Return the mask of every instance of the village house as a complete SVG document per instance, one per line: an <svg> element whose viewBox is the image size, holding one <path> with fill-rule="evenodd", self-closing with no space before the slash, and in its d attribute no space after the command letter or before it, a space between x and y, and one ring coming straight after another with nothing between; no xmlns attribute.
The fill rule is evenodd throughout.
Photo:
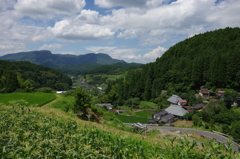
<svg viewBox="0 0 240 159"><path fill-rule="evenodd" d="M187 100L179 100L178 103L178 105L183 106L187 105Z"/></svg>
<svg viewBox="0 0 240 159"><path fill-rule="evenodd" d="M177 95L172 95L171 97L166 100L172 104L178 104L179 101L184 100L182 98Z"/></svg>
<svg viewBox="0 0 240 159"><path fill-rule="evenodd" d="M179 118L183 116L187 113L189 112L187 111L182 107L178 105L170 105L169 107L164 110L160 112L158 112L153 115L153 118L149 120L149 123L153 124L158 123L169 123L173 122Z"/></svg>
<svg viewBox="0 0 240 159"><path fill-rule="evenodd" d="M175 121L174 120L177 118L172 114L167 114L169 115L166 115L161 118L161 122L167 123L171 123Z"/></svg>
<svg viewBox="0 0 240 159"><path fill-rule="evenodd" d="M153 118L158 119L158 120L162 118L161 117L167 114L168 114L168 112L164 110L163 111L156 113L153 115Z"/></svg>
<svg viewBox="0 0 240 159"><path fill-rule="evenodd" d="M208 88L206 88L203 86L201 86L199 91L199 95L203 97L205 95L209 96L210 94L210 90L209 92Z"/></svg>
<svg viewBox="0 0 240 159"><path fill-rule="evenodd" d="M182 107L178 105L172 105L174 104L171 105L167 108L164 110L166 111L170 114L172 114L176 116L177 117L181 117L185 115L185 114L189 112Z"/></svg>
<svg viewBox="0 0 240 159"><path fill-rule="evenodd" d="M225 91L217 91L216 96L221 99L225 96L224 95Z"/></svg>
<svg viewBox="0 0 240 159"><path fill-rule="evenodd" d="M149 120L149 123L153 124L158 123L169 123L173 122L177 119L185 115L185 114L189 112L181 106L188 104L187 103L187 101L183 99L176 95L172 95L171 97L166 100L169 102L170 102L170 106L164 110L156 113L154 114L152 119Z"/></svg>
<svg viewBox="0 0 240 159"><path fill-rule="evenodd" d="M201 110L203 110L201 109L205 107L205 105L201 103L196 105L195 105L191 107L190 107L189 111L198 110L198 111Z"/></svg>

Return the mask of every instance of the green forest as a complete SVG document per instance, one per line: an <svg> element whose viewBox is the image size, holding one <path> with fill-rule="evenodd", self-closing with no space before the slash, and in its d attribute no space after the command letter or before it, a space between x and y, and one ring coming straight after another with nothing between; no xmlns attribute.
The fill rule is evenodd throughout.
<svg viewBox="0 0 240 159"><path fill-rule="evenodd" d="M143 100L152 100L160 96L162 90L167 90L172 93L179 92L186 92L199 90L200 86L204 86L214 91L218 88L224 88L233 89L240 92L240 28L225 28L196 35L183 41L178 43L170 48L161 57L157 58L155 62L149 63L140 68L133 71L129 71L126 77L109 83L109 86L106 92L109 101L119 101L137 97Z"/></svg>
<svg viewBox="0 0 240 159"><path fill-rule="evenodd" d="M39 88L47 87L56 90L67 90L71 87L72 83L72 82L71 78L67 76L67 75L60 72L51 68L44 66L37 65L26 61L15 62L3 61L5 60L0 60L0 93L9 93L17 91L20 92L32 92Z"/></svg>

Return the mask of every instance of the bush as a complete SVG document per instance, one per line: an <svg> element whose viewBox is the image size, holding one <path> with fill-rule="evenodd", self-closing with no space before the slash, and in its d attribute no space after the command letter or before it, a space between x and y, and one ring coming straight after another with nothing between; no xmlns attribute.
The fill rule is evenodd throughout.
<svg viewBox="0 0 240 159"><path fill-rule="evenodd" d="M76 91L74 90L69 90L65 93L64 94L65 97L70 96L74 96Z"/></svg>
<svg viewBox="0 0 240 159"><path fill-rule="evenodd" d="M41 88L40 88L36 91L39 92L48 93L52 93L53 91L53 89L49 87L43 87Z"/></svg>
<svg viewBox="0 0 240 159"><path fill-rule="evenodd" d="M201 121L200 117L196 114L195 113L192 117L192 122L193 122L195 126L200 126Z"/></svg>

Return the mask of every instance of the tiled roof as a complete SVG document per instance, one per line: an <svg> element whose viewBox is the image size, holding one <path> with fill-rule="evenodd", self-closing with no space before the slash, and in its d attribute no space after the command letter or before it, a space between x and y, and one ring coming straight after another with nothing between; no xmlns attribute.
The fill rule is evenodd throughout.
<svg viewBox="0 0 240 159"><path fill-rule="evenodd" d="M187 113L188 113L185 109L178 105L170 105L169 107L164 110L171 114L178 116L183 116Z"/></svg>
<svg viewBox="0 0 240 159"><path fill-rule="evenodd" d="M185 100L179 100L178 102L184 103L188 102Z"/></svg>
<svg viewBox="0 0 240 159"><path fill-rule="evenodd" d="M176 95L172 95L170 98L169 97L167 101L169 101L171 103L177 104L178 101L183 99L181 98L180 97Z"/></svg>

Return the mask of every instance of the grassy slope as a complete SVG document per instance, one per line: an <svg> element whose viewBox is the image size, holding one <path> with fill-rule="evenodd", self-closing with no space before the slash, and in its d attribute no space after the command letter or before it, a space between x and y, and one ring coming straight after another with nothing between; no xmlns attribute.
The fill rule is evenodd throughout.
<svg viewBox="0 0 240 159"><path fill-rule="evenodd" d="M134 123L138 122L146 124L144 123L148 123L148 120L151 118L152 114L146 111L137 111L136 113L135 111L133 116L129 115L128 114L130 113L126 112L116 115L117 118L124 123Z"/></svg>
<svg viewBox="0 0 240 159"><path fill-rule="evenodd" d="M71 158L132 158L182 158L203 158L209 156L205 158L215 158L222 154L217 152L221 148L225 148L215 143L211 142L205 145L205 147L197 146L196 142L180 139L178 140L169 138L155 137L154 138L130 133L112 128L105 125L91 122L83 121L78 118L73 114L64 112L58 109L52 108L46 106L42 107L29 107L28 109L24 109L17 107L13 108L13 107L0 106L0 127L3 129L0 129L0 154L1 158L25 158L29 157L32 158L57 157L62 158L66 157ZM214 145L214 150L207 154L210 145ZM55 102L57 103L63 99L60 95ZM51 106L54 102L50 104Z"/></svg>
<svg viewBox="0 0 240 159"><path fill-rule="evenodd" d="M75 97L71 96L66 97L62 95L56 95L57 99L52 102L48 103L49 104L44 105L45 107L56 108L62 110L66 112L73 108L74 102L74 98Z"/></svg>
<svg viewBox="0 0 240 159"><path fill-rule="evenodd" d="M145 101L140 101L140 103L139 107L143 109L153 109L158 105L154 103L153 102Z"/></svg>
<svg viewBox="0 0 240 159"><path fill-rule="evenodd" d="M178 158L204 158L208 151L209 145L202 147L195 142L182 139L164 138L161 137L155 138L130 133L122 131L100 124L80 120L73 114L65 113L62 111L57 109L45 107L32 107L28 109L23 109L1 106L0 113L0 125L2 128L0 131L1 140L0 147L0 154L1 158L46 158L99 158L132 158L136 159L141 158L165 158L169 159ZM214 148L217 150L212 150L208 158L215 158L221 154L216 152L225 146L220 146L214 143Z"/></svg>
<svg viewBox="0 0 240 159"><path fill-rule="evenodd" d="M148 119L146 118L132 116L128 116L122 115L118 114L120 115L116 115L117 118L124 123L134 123L138 122L143 123L143 124L148 123Z"/></svg>
<svg viewBox="0 0 240 159"><path fill-rule="evenodd" d="M125 106L121 106L117 108L122 109L127 110L127 111L118 115L116 115L117 118L124 123L133 123L137 122L144 123L144 124L149 122L148 121L151 117L152 119L152 113L151 113L147 111L136 111L132 112L129 107ZM153 110L156 109L157 105L154 103L146 101L140 101L139 107L142 109L149 109Z"/></svg>

